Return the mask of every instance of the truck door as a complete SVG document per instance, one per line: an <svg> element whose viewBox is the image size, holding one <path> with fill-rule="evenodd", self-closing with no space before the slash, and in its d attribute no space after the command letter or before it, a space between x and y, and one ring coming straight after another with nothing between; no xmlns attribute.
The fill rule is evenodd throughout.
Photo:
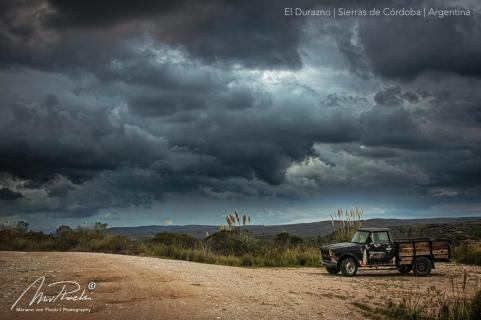
<svg viewBox="0 0 481 320"><path fill-rule="evenodd" d="M366 245L367 251L368 260L368 264L394 264L394 247L390 240L389 235L387 231L381 231L377 232L372 232L369 240Z"/></svg>

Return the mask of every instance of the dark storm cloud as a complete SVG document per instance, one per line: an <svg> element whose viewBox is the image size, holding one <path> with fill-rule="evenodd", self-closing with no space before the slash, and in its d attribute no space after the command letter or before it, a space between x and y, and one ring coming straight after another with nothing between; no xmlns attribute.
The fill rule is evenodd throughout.
<svg viewBox="0 0 481 320"><path fill-rule="evenodd" d="M476 192L479 192L479 183L481 176L481 167L480 152L481 150L472 148L476 150L466 150L452 151L441 153L425 155L424 163L426 172L430 173L432 177L432 185L437 186L449 186L455 188L460 188L460 190L471 188L478 189Z"/></svg>
<svg viewBox="0 0 481 320"><path fill-rule="evenodd" d="M5 119L0 126L3 138L0 142L3 155L0 159L0 165L4 170L24 179L32 179L40 181L48 181L53 174L62 174L77 182L83 181L90 178L102 170L113 170L126 161L131 161L140 166L148 165L153 159L161 156L166 151L167 145L164 139L153 137L141 129L133 125L114 126L108 118L108 109L86 109L60 101L55 95L47 94L40 103L20 101L3 101L2 114Z"/></svg>
<svg viewBox="0 0 481 320"><path fill-rule="evenodd" d="M151 88L147 87L138 90L128 98L128 105L131 112L138 115L146 117L151 117L172 116L180 113L185 114L191 111L213 108L217 108L235 110L241 110L263 105L266 106L270 103L268 97L243 84L228 83L233 79L223 73L219 78L211 72L202 72L198 74L190 74L188 81L185 74L183 80L176 76L166 74L161 82L170 83L166 86L154 81L150 83ZM124 74L128 76L130 82L136 82L139 80L135 74L126 70ZM182 69L182 72L189 73L189 70Z"/></svg>
<svg viewBox="0 0 481 320"><path fill-rule="evenodd" d="M423 136L422 132L414 117L402 107L394 107L390 109L376 107L370 111L363 114L360 120L364 127L364 134L362 142L368 145L377 145L413 149L427 148L426 138L428 137Z"/></svg>
<svg viewBox="0 0 481 320"><path fill-rule="evenodd" d="M426 118L426 114L422 114L415 105L418 103L427 103L425 100L421 101L421 97L418 93L407 90L406 92L399 86L391 86L374 94L373 99L376 105L369 110L360 115L359 120L363 128L363 133L361 139L362 144L371 146L386 147L392 147L413 150L419 150L435 148L439 147L436 141L437 137L431 135L425 126ZM431 113L431 109L424 111L427 113Z"/></svg>
<svg viewBox="0 0 481 320"><path fill-rule="evenodd" d="M11 98L4 101L2 129L3 140L0 144L3 156L0 162L2 168L21 181L21 186L49 197L23 200L19 206L25 213L40 210L54 212L60 211L70 215L92 215L100 208L132 205L147 205L167 192L193 192L201 188L219 186L233 192L252 192L243 187L244 181L258 179L277 186L284 182L286 169L293 160L301 160L310 153L313 143L317 141L338 143L355 140L360 131L352 126L353 119L347 112L335 110L315 116L311 114L312 102L299 100L294 105L274 106L266 94L242 85L230 85L218 93L202 90L190 90L190 85L169 87L179 97L173 102L192 101L192 108L173 109L160 98L144 106L145 100L138 100L138 105L128 105L128 110L136 117L123 119L115 124L110 118L116 109L99 98L89 97L98 89L83 90L79 95L58 87L56 95L48 93L38 97L39 103L27 96L23 99ZM177 123L174 115L180 113L192 113L191 121ZM137 108L150 108L150 120ZM133 96L150 91L149 87L144 87ZM194 102L200 93L204 102L201 104ZM165 95L159 92L157 96L164 99ZM277 117L278 112L282 112L285 117ZM239 177L246 180L229 180ZM349 125L351 130L341 130Z"/></svg>
<svg viewBox="0 0 481 320"><path fill-rule="evenodd" d="M212 109L208 117L199 117L193 121L173 126L168 132L169 142L174 145L183 145L202 154L213 156L219 161L216 168L209 167L208 174L216 177L229 176L241 176L249 179L256 177L273 184L279 184L284 181L285 171L291 161L303 159L306 155L310 154L313 143L317 141L336 143L356 140L359 134L358 128L352 125L354 119L346 112L334 110L327 113L316 115L311 112L313 106L307 101L297 101L295 105L277 106L259 103L259 106L247 109L230 110L226 108L219 107ZM349 125L352 130L341 130ZM285 115L279 118L279 113Z"/></svg>
<svg viewBox="0 0 481 320"><path fill-rule="evenodd" d="M123 2L111 1L80 3L57 1L33 1L28 3L9 2L4 5L3 31L0 35L0 45L2 49L1 62L6 63L16 63L27 64L40 68L84 68L89 68L90 62L106 55L102 51L110 49L104 44L136 33L131 30L139 25L158 40L171 45L183 47L194 56L208 63L238 63L251 67L270 67L299 68L301 64L298 48L302 23L301 19L286 19L280 14L284 5L275 1L268 3L253 3L213 1L206 2L190 1L143 1L139 3L127 1ZM89 41L81 43L86 31L90 33ZM70 43L75 37L75 44Z"/></svg>
<svg viewBox="0 0 481 320"><path fill-rule="evenodd" d="M171 1L141 1L137 2L129 1L117 1L111 0L103 1L73 2L69 2L54 0L47 0L55 11L52 15L48 17L47 23L53 27L62 28L82 27L89 28L104 27L113 25L123 23L129 20L142 18L165 14L180 9L185 5L186 1L179 0Z"/></svg>
<svg viewBox="0 0 481 320"><path fill-rule="evenodd" d="M14 200L22 197L21 193L16 192L11 190L10 189L5 187L1 187L0 190L0 200Z"/></svg>
<svg viewBox="0 0 481 320"><path fill-rule="evenodd" d="M248 197L257 201L270 197L293 199L302 195L332 195L356 193L361 189L376 193L408 194L413 197L429 197L433 194L447 194L472 201L478 198L481 154L479 133L481 96L475 92L480 85L479 74L478 18L426 20L375 19L339 20L334 27L319 21L311 34L304 29L306 19L282 17L282 8L287 2L258 3L235 1L116 2L106 1L85 3L52 1L15 2L2 2L0 42L0 130L2 138L0 142L0 195L3 215L13 212L40 212L69 217L91 216L106 208L149 207L169 195L196 195L216 199Z"/></svg>
<svg viewBox="0 0 481 320"><path fill-rule="evenodd" d="M366 55L375 73L385 77L405 79L411 79L424 72L429 71L452 72L464 76L481 77L481 41L481 16L475 11L468 17L426 18L412 18L408 20L401 17L366 19L360 22L359 36L363 46L363 51ZM363 61L361 57L357 57L356 61Z"/></svg>
<svg viewBox="0 0 481 320"><path fill-rule="evenodd" d="M146 117L151 116L162 116L175 114L182 111L191 110L197 108L203 108L204 104L194 97L187 97L176 95L171 95L162 94L151 97L142 96L133 98L129 101L129 105L132 111Z"/></svg>
<svg viewBox="0 0 481 320"><path fill-rule="evenodd" d="M3 107L3 114L8 114L13 118L2 126L2 134L4 138L1 142L3 152L6 156L0 159L1 166L7 171L24 178L36 177L40 180L47 179L52 173L65 170L69 170L69 175L76 178L80 178L84 176L90 176L89 171L102 169L112 168L112 163L90 148L89 144L81 143L76 146L72 143L64 143L69 139L80 139L86 141L92 138L93 133L82 124L76 122L76 118L95 123L100 119L95 117L101 115L77 115L59 110L50 108L46 105L29 105L19 102L12 102L8 105ZM100 125L102 132L97 132L101 136L113 130L107 123ZM63 134L67 128L71 130L68 135ZM80 131L75 131L76 126Z"/></svg>
<svg viewBox="0 0 481 320"><path fill-rule="evenodd" d="M416 103L419 98L418 94L410 91L406 92L402 92L402 89L398 86L390 87L382 91L377 92L374 96L374 100L378 105L393 106L400 105L405 101L409 103Z"/></svg>

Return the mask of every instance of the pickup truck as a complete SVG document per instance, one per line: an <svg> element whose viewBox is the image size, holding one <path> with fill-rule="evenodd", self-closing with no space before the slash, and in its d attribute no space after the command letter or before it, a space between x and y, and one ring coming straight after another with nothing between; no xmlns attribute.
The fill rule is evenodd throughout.
<svg viewBox="0 0 481 320"><path fill-rule="evenodd" d="M451 257L451 248L450 241L441 239L433 240L427 238L413 239L398 239L394 240L390 229L386 228L362 228L357 230L351 241L347 243L339 243L321 246L320 250L321 256L321 265L325 266L327 271L332 274L336 274L340 272L345 276L353 276L357 273L358 268L395 269L402 273L408 273L412 271L415 276L427 276L435 266L435 262L440 261L448 261Z"/></svg>

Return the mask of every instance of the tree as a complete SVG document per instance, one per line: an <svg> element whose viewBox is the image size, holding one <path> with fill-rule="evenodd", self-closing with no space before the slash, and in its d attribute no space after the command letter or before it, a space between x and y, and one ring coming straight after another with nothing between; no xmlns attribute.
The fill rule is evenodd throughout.
<svg viewBox="0 0 481 320"><path fill-rule="evenodd" d="M16 230L22 233L26 233L28 231L29 227L29 223L25 221L18 221L16 225Z"/></svg>
<svg viewBox="0 0 481 320"><path fill-rule="evenodd" d="M284 246L288 246L290 237L289 233L285 231L283 231L275 236L274 241L277 245Z"/></svg>
<svg viewBox="0 0 481 320"><path fill-rule="evenodd" d="M56 234L59 235L63 235L68 234L72 232L72 228L70 226L64 225L60 225L56 230Z"/></svg>

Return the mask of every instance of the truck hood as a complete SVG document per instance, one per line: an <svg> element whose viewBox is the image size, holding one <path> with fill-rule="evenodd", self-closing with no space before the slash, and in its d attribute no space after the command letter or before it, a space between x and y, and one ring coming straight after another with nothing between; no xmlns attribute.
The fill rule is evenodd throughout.
<svg viewBox="0 0 481 320"><path fill-rule="evenodd" d="M330 250L334 251L339 250L352 249L359 248L359 244L350 242L345 242L343 243L339 243L327 245L323 245L321 248L326 250Z"/></svg>

